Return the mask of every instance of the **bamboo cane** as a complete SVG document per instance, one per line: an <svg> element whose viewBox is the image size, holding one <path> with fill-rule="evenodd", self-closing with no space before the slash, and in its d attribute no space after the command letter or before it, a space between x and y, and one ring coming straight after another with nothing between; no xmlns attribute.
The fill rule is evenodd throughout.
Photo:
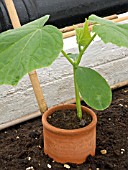
<svg viewBox="0 0 128 170"><path fill-rule="evenodd" d="M115 14L108 16L104 17L104 19L112 20L118 18L118 15L116 14Z"/></svg>
<svg viewBox="0 0 128 170"><path fill-rule="evenodd" d="M40 86L40 85L36 71L32 71L34 72L30 72L29 75L33 88L37 101L41 114L42 113L46 111L47 107L43 94L43 92ZM21 26L16 10L14 5L13 0L4 0L9 14L12 24L14 28L15 29L21 27Z"/></svg>
<svg viewBox="0 0 128 170"><path fill-rule="evenodd" d="M67 38L74 36L75 36L75 30L74 30L72 31L71 31L63 33L63 37L64 39ZM116 18L118 19L113 19L110 21L117 22L121 22L127 20L128 20L128 16L124 16L126 17ZM90 32L92 29L92 25L89 25Z"/></svg>
<svg viewBox="0 0 128 170"><path fill-rule="evenodd" d="M128 20L128 16L126 16L119 18L111 20L114 22L121 22L127 20Z"/></svg>
<svg viewBox="0 0 128 170"><path fill-rule="evenodd" d="M75 30L74 29L74 27L75 25L75 27L83 27L84 23L78 23L80 24L75 24L74 26L72 26L65 27L59 30L63 33L66 33L67 32ZM109 15L111 16L104 17L104 19L113 20L113 19L117 19L119 17L115 14L113 15Z"/></svg>

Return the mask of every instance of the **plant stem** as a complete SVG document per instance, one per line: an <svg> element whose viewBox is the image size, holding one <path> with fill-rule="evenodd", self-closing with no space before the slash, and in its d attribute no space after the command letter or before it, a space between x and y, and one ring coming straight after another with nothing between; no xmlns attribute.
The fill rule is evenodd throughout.
<svg viewBox="0 0 128 170"><path fill-rule="evenodd" d="M87 45L85 46L84 47L80 52L79 55L76 65L80 65L79 64L84 53L87 48L93 40L95 38L96 34L94 34L91 38Z"/></svg>
<svg viewBox="0 0 128 170"><path fill-rule="evenodd" d="M76 103L77 111L77 115L80 120L82 119L82 112L81 105L79 92L76 80L76 68L74 65L73 69L74 77L74 83L75 91Z"/></svg>
<svg viewBox="0 0 128 170"><path fill-rule="evenodd" d="M81 45L79 43L78 47L79 49L79 54L81 51Z"/></svg>
<svg viewBox="0 0 128 170"><path fill-rule="evenodd" d="M74 66L74 63L70 57L62 50L61 51L61 52L72 65Z"/></svg>

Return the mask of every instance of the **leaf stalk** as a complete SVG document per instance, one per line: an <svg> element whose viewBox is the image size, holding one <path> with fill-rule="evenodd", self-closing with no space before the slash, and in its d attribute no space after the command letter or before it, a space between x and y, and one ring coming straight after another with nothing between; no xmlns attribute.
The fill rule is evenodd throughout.
<svg viewBox="0 0 128 170"><path fill-rule="evenodd" d="M73 61L65 52L64 50L61 50L61 52L72 65L74 66L75 63Z"/></svg>

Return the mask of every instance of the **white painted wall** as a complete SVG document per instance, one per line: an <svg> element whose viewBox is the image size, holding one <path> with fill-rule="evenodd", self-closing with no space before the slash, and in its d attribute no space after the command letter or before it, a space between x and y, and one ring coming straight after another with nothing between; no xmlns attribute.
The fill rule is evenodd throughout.
<svg viewBox="0 0 128 170"><path fill-rule="evenodd" d="M128 79L128 49L124 48L120 48L114 45L110 44L105 45L100 39L96 39L91 45L88 49L84 55L82 60L81 65L90 67L95 69L105 77L110 85L123 81ZM47 103L48 107L55 105L70 99L74 98L73 80L72 71L72 67L63 56L59 56L59 58L53 63L51 67L37 70L42 89L43 89L45 98ZM38 110L38 106L34 94L28 75L26 75L19 83L16 87L6 86L0 86L0 124L2 124L18 118L32 113ZM71 52L77 52L75 40L75 36L64 40L64 47L66 51Z"/></svg>

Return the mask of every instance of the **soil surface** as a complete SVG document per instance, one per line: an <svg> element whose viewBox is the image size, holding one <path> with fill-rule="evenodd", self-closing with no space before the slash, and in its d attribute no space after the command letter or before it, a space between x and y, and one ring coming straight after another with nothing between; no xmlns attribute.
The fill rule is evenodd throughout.
<svg viewBox="0 0 128 170"><path fill-rule="evenodd" d="M72 170L128 170L128 87L123 87L125 88L113 91L113 99L112 103L110 107L104 111L97 111L98 122L97 127L97 143L96 156L94 157L89 156L86 162L80 165L70 164L67 163L67 165L57 163L44 154L43 149L43 141L42 128L41 117L26 122L4 130L0 132L0 170L50 170L48 169L55 170L65 170L66 168Z"/></svg>
<svg viewBox="0 0 128 170"><path fill-rule="evenodd" d="M49 116L47 121L52 125L59 128L64 129L76 129L84 127L91 123L92 120L90 115L86 113L84 113L82 118L80 121L77 116L77 111L75 110L67 110L63 111L65 110L61 111L63 110L59 110L55 112L50 116Z"/></svg>

